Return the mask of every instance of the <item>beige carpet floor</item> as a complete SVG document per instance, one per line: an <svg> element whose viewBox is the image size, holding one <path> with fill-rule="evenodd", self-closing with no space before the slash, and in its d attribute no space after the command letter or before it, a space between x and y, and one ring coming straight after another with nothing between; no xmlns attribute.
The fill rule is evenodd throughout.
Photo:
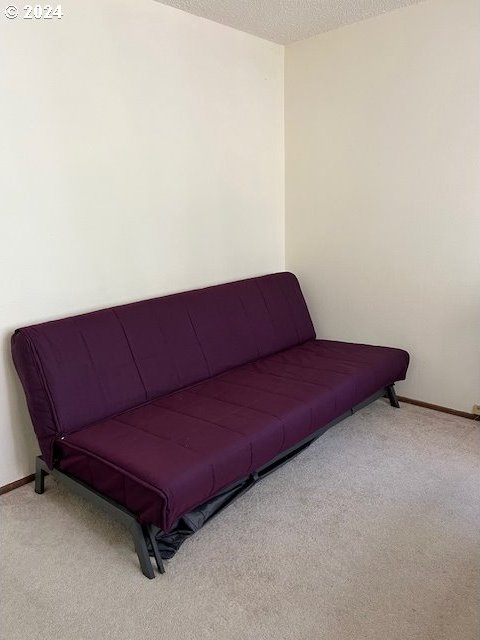
<svg viewBox="0 0 480 640"><path fill-rule="evenodd" d="M399 412L380 400L329 431L301 455L263 481L190 540L167 566L167 574L150 581L141 575L128 533L101 513L48 480L44 496L35 495L31 484L1 497L1 639L6 640L160 640L212 639L229 640L478 640L480 636L479 607L480 444L479 423L404 404Z"/></svg>

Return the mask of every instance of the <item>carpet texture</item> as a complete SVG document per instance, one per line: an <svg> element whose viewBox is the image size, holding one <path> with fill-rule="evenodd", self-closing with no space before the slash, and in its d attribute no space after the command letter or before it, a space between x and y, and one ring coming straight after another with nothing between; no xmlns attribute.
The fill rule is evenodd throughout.
<svg viewBox="0 0 480 640"><path fill-rule="evenodd" d="M151 581L141 576L128 532L100 512L47 478L45 495L35 495L31 484L1 497L1 636L3 640L158 640L213 639L238 640L477 640L480 636L479 609L480 442L479 423L407 405L396 411L381 399L330 430L300 456L265 479L192 538L166 566L166 574Z"/></svg>

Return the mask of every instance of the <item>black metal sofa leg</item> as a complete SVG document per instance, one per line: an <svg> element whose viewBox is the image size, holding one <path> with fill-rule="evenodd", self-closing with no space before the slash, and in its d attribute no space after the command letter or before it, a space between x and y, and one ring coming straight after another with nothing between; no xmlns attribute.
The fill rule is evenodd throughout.
<svg viewBox="0 0 480 640"><path fill-rule="evenodd" d="M162 574L165 572L164 566L158 546L155 534L155 527L150 524L145 526L145 531L147 535L151 545L156 563L159 573Z"/></svg>
<svg viewBox="0 0 480 640"><path fill-rule="evenodd" d="M38 494L43 494L45 489L45 476L48 474L45 470L43 461L38 455L35 460L35 492Z"/></svg>
<svg viewBox="0 0 480 640"><path fill-rule="evenodd" d="M132 536L142 573L149 579L155 578L155 574L147 544L147 539L150 540L159 572L164 574L164 568L154 533L153 525L141 525L134 514L121 505L97 492L82 482L56 469L49 470L42 457L37 455L35 465L35 492L39 494L45 493L45 476L50 473L74 493L98 507L106 511L118 521L127 526Z"/></svg>
<svg viewBox="0 0 480 640"><path fill-rule="evenodd" d="M135 546L135 550L137 554L142 573L149 579L154 579L155 575L146 542L145 533L145 528L137 521L133 521L130 528L132 534Z"/></svg>
<svg viewBox="0 0 480 640"><path fill-rule="evenodd" d="M399 408L400 408L399 402L394 388L394 385L391 385L387 387L386 386L386 390L388 398L392 407Z"/></svg>

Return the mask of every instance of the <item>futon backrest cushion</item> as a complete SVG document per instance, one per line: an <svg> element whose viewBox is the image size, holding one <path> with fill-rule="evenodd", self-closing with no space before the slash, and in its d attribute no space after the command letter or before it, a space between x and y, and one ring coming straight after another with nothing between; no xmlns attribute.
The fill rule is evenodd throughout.
<svg viewBox="0 0 480 640"><path fill-rule="evenodd" d="M143 301L18 329L12 338L13 358L25 391L32 420L45 460L51 464L53 441L57 438L165 394L200 381L242 364L315 338L313 325L296 277L292 274L284 272Z"/></svg>

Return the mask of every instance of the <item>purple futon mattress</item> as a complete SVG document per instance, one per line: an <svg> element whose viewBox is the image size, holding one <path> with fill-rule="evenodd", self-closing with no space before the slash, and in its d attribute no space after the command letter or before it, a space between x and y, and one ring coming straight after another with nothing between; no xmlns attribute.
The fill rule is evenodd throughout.
<svg viewBox="0 0 480 640"><path fill-rule="evenodd" d="M45 462L79 479L136 514L141 523L151 523L168 533L183 514L203 503L279 455L381 389L405 378L409 357L404 350L315 339L314 328L297 279L290 273L279 273L111 308L19 329L12 338L12 355L26 394L29 410Z"/></svg>

